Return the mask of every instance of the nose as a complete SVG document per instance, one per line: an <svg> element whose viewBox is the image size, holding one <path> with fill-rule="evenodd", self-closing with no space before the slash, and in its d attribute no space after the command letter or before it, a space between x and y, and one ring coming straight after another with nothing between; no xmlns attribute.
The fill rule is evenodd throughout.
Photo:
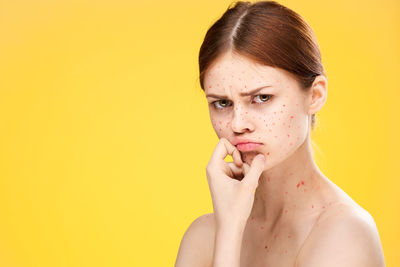
<svg viewBox="0 0 400 267"><path fill-rule="evenodd" d="M238 133L242 133L246 131L251 131L255 130L253 125L249 119L250 116L249 116L248 112L243 109L238 105L239 106L234 107L233 116L231 122L231 127L233 131Z"/></svg>

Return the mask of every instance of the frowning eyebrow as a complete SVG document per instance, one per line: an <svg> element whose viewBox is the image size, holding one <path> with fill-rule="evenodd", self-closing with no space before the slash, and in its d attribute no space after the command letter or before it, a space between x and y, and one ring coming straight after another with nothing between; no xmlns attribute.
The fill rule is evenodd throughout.
<svg viewBox="0 0 400 267"><path fill-rule="evenodd" d="M240 96L247 96L252 95L258 92L263 89L269 87L273 87L270 85L266 85L268 86L263 86L252 90L247 92L242 92L241 91ZM207 94L206 97L223 98L227 97L223 95L212 94Z"/></svg>

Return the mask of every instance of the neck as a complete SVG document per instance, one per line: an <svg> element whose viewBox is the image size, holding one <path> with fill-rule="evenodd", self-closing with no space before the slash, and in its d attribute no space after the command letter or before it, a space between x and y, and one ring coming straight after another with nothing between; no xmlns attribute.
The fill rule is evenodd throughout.
<svg viewBox="0 0 400 267"><path fill-rule="evenodd" d="M263 172L260 177L258 186L256 190L253 208L250 216L255 219L264 221L273 226L281 217L286 215L291 217L294 214L306 208L312 209L311 198L319 188L323 175L319 170L313 159L310 143L310 137L308 137L304 143L291 155L282 162Z"/></svg>

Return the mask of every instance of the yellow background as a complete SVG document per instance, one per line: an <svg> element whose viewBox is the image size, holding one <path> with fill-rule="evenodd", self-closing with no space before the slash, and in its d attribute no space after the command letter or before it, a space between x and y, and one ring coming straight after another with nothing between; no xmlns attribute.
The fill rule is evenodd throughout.
<svg viewBox="0 0 400 267"><path fill-rule="evenodd" d="M192 221L199 216L214 211L204 170L218 140L209 120L207 102L199 86L197 58L200 45L209 26L225 11L231 1L153 1L103 0L43 1L0 0L0 266L12 267L87 266L173 266L182 236ZM382 240L387 266L400 266L398 247L400 236L399 106L400 32L400 2L396 0L368 1L305 1L292 0L279 2L301 14L316 32L328 78L328 101L317 115L317 126L312 136L316 146L315 159L322 171L374 217Z"/></svg>

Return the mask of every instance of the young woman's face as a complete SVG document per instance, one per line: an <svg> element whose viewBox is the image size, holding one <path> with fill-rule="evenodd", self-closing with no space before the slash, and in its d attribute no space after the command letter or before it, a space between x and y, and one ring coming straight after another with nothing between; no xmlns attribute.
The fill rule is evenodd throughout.
<svg viewBox="0 0 400 267"><path fill-rule="evenodd" d="M266 158L265 170L288 157L304 142L308 134L309 120L311 116L308 112L307 103L307 94L301 90L299 85L290 73L282 69L257 64L241 56L226 53L208 70L204 78L205 91L209 105L209 113L213 127L219 138L224 137L234 145L238 138L247 139L253 142L262 143L262 145L250 151L241 151L243 161L250 164L255 155L260 153L264 154ZM245 93L263 87L258 91L247 96L242 96L241 93Z"/></svg>

